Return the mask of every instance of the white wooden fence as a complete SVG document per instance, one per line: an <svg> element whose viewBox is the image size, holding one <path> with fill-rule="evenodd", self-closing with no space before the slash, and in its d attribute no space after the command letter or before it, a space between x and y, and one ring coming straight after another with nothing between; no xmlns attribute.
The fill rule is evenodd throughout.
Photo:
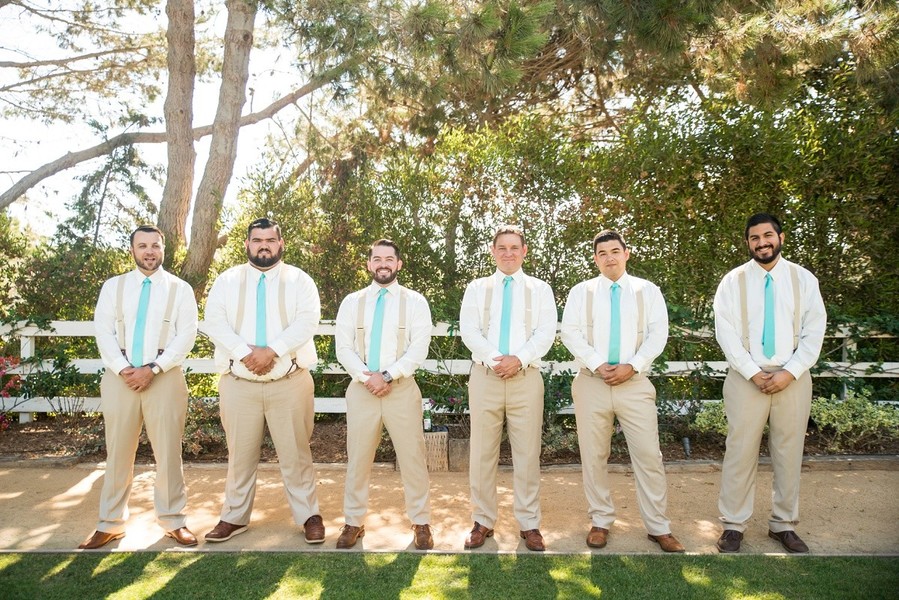
<svg viewBox="0 0 899 600"><path fill-rule="evenodd" d="M0 338L18 337L20 341L20 357L25 360L34 356L37 337L94 337L93 322L51 321L49 330L23 324L0 327ZM98 397L80 398L10 397L0 399L0 410L18 413L21 422L29 422L32 413L58 412L63 407L92 412L100 412L100 401ZM899 362L872 363L868 362L853 363L845 361L854 343L848 330L844 329L829 337L843 340L842 361L831 362L815 377L838 377L899 378ZM682 376L703 368L713 377L724 377L728 364L724 361L669 361L662 370L657 369L654 374L673 377ZM421 367L428 372L445 375L468 375L472 361L464 359L445 360L429 358ZM315 397L315 411L321 413L346 413L345 398ZM208 374L217 372L212 357L186 359L184 367L194 373ZM104 367L100 358L79 358L71 361L80 373L91 374L100 372ZM46 361L41 364L21 365L9 372L25 376L39 370L52 370L52 363ZM574 361L546 363L546 368L554 374L577 371L578 367ZM432 330L432 336L451 337L459 334L446 323L438 323ZM334 321L321 321L318 330L318 336L334 336L335 330ZM346 373L338 363L325 364L321 372L327 374ZM684 336L713 338L713 331L683 331ZM865 338L880 338L893 337L884 334L868 334ZM204 323L200 322L200 333L204 333ZM572 412L569 407L561 412Z"/></svg>

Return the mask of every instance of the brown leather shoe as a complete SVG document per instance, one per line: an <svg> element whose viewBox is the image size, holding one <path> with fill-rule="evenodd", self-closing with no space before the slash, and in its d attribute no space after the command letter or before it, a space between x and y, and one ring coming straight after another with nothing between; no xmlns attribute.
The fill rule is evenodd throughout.
<svg viewBox="0 0 899 600"><path fill-rule="evenodd" d="M313 515L306 520L304 524L304 529L305 541L310 544L316 544L323 543L325 538L325 529L321 515Z"/></svg>
<svg viewBox="0 0 899 600"><path fill-rule="evenodd" d="M207 542L213 542L215 543L227 541L233 537L246 531L248 527L247 525L239 525L233 524L220 520L213 530L207 533L204 537Z"/></svg>
<svg viewBox="0 0 899 600"><path fill-rule="evenodd" d="M716 546L720 553L735 553L739 551L742 539L743 539L743 534L741 531L725 529L717 541Z"/></svg>
<svg viewBox="0 0 899 600"><path fill-rule="evenodd" d="M648 534L648 539L657 543L664 552L675 553L685 553L685 548L673 535L669 533L670 534L658 535L659 536Z"/></svg>
<svg viewBox="0 0 899 600"><path fill-rule="evenodd" d="M780 542L787 551L793 553L809 553L809 548L795 532L791 530L780 532L774 532L769 530L768 534L770 538L775 539Z"/></svg>
<svg viewBox="0 0 899 600"><path fill-rule="evenodd" d="M597 527L592 527L587 536L586 543L589 547L596 548L604 548L607 544L607 538L609 533L608 529Z"/></svg>
<svg viewBox="0 0 899 600"><path fill-rule="evenodd" d="M184 546L195 546L198 544L198 540L190 530L186 527L182 527L165 533L166 536L174 539L178 543Z"/></svg>
<svg viewBox="0 0 899 600"><path fill-rule="evenodd" d="M364 537L365 532L364 525L358 527L349 525L344 525L342 532L338 538L336 548L341 549L348 549L354 546L359 538Z"/></svg>
<svg viewBox="0 0 899 600"><path fill-rule="evenodd" d="M77 547L80 549L88 550L99 549L112 541L120 539L125 536L125 532L115 533L110 533L97 530L90 537Z"/></svg>
<svg viewBox="0 0 899 600"><path fill-rule="evenodd" d="M528 549L532 551L544 551L545 547L543 538L538 528L525 531L520 531L520 537L525 540L525 544Z"/></svg>
<svg viewBox="0 0 899 600"><path fill-rule="evenodd" d="M464 548L469 549L477 548L483 546L487 538L494 536L494 530L486 527L475 521L473 528L467 537L464 543Z"/></svg>
<svg viewBox="0 0 899 600"><path fill-rule="evenodd" d="M414 532L414 544L416 549L421 550L427 550L432 549L434 544L432 535L428 524L418 525L413 523L412 528Z"/></svg>

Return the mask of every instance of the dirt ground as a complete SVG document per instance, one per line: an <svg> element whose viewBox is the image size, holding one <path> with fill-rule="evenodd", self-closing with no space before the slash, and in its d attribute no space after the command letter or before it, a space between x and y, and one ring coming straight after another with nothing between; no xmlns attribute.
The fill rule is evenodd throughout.
<svg viewBox="0 0 899 600"><path fill-rule="evenodd" d="M816 555L898 555L899 545L899 457L866 459L809 460L803 473L801 502L802 520L797 530ZM5 460L0 463L0 551L71 551L95 529L103 464L53 460ZM260 466L256 503L249 531L228 542L181 550L154 522L152 500L154 474L151 466L137 466L125 538L106 547L103 551L177 550L205 552L251 550L274 551L333 551L342 520L344 465L317 464L318 495L327 530L326 543L314 547L304 543L301 528L292 524L276 463ZM545 467L542 478L543 531L549 553L662 554L656 545L648 540L637 510L633 476L625 466L615 465L611 478L618 517L605 550L588 550L583 541L589 526L578 466ZM716 506L720 475L717 462L692 461L668 463L669 509L673 532L693 554L716 553L714 544L720 532ZM356 551L412 551L409 524L405 518L401 479L391 464L376 464L366 531ZM434 552L463 552L463 541L470 526L467 472L431 473L432 525L436 543ZM189 491L188 526L200 536L217 523L226 472L224 464L187 463L184 470ZM766 536L772 474L763 460L756 489L756 513L750 523L743 546L744 554L780 554L784 549ZM512 471L504 467L499 475L500 516L495 535L478 552L528 553L518 535L518 527L512 515Z"/></svg>

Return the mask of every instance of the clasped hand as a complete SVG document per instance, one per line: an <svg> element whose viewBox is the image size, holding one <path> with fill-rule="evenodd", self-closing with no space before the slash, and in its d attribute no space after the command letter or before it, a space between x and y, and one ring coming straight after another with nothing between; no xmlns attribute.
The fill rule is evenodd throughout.
<svg viewBox="0 0 899 600"><path fill-rule="evenodd" d="M756 385L761 392L768 395L772 395L780 392L787 388L795 379L793 375L788 371L784 369L772 372L761 371L751 378L752 382Z"/></svg>
<svg viewBox="0 0 899 600"><path fill-rule="evenodd" d="M244 357L241 361L251 372L258 376L262 376L268 374L274 367L277 354L268 347L250 346L251 350L250 354Z"/></svg>

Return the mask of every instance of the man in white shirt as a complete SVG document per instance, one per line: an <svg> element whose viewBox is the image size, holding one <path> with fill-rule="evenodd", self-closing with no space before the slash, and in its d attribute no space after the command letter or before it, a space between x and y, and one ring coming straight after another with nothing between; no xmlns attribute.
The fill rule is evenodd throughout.
<svg viewBox="0 0 899 600"><path fill-rule="evenodd" d="M760 213L749 218L744 234L751 260L728 273L719 284L714 301L716 338L730 364L724 387L724 403L728 426L719 505L724 531L716 544L720 552L737 552L753 510L759 448L765 424L769 426L768 446L774 472L772 511L769 520L769 537L778 540L788 552L807 553L809 548L794 531L799 519L799 486L805 436L811 404L812 384L809 369L818 361L826 326L826 311L816 278L807 270L780 257L784 236L780 222L772 215Z"/></svg>
<svg viewBox="0 0 899 600"><path fill-rule="evenodd" d="M207 300L205 318L207 331L215 346L215 362L221 374L219 382L220 412L229 451L229 461L224 500L219 523L204 538L210 542L223 542L247 530L255 496L257 470L266 423L277 452L286 494L295 522L303 527L307 544L324 542L325 532L317 498L310 443L314 421L313 381L309 369L318 362L313 339L320 320L320 301L317 288L310 276L298 268L282 262L284 243L278 223L262 217L249 224L245 244L248 262L225 271L214 282Z"/></svg>
<svg viewBox="0 0 899 600"><path fill-rule="evenodd" d="M403 264L398 246L392 240L380 239L371 245L368 252L367 269L373 278L370 285L345 297L337 313L335 342L337 358L352 378L346 393L347 411L347 468L344 499L345 525L337 541L337 549L350 549L365 532L363 521L367 511L371 467L385 425L397 455L404 487L407 513L412 524L415 548L422 550L434 548L430 526L429 481L422 421L422 396L413 375L427 358L432 326L429 304L421 294L399 285L397 276Z"/></svg>
<svg viewBox="0 0 899 600"><path fill-rule="evenodd" d="M197 545L197 540L186 526L185 510L187 498L181 459L181 444L186 418L188 393L181 365L193 346L198 326L197 307L192 288L185 282L163 270L164 240L162 232L156 227L145 225L137 228L131 235L131 252L136 264L134 271L105 281L95 309L96 340L105 369L101 382L101 406L104 417L107 454L106 469L101 495L99 524L94 534L80 545L79 549L97 549L124 536L133 476L133 466L141 428L145 426L156 460L154 504L158 522L168 536L185 546Z"/></svg>
<svg viewBox="0 0 899 600"><path fill-rule="evenodd" d="M539 529L541 515L539 499L541 442L544 400L544 384L539 368L541 358L548 352L555 338L557 310L552 290L547 283L524 274L522 266L527 250L522 230L514 226L502 226L494 235L491 252L497 266L496 272L488 277L474 280L466 288L460 312L460 330L463 341L471 352L473 362L468 386L471 423L470 458L470 483L474 525L464 544L467 549L481 547L492 534L498 514L496 484L502 428L505 419L513 457L514 512L527 548L533 551L544 551L545 545Z"/></svg>
<svg viewBox="0 0 899 600"><path fill-rule="evenodd" d="M650 539L667 552L685 552L684 548L671 533L670 520L666 517L667 483L659 444L656 391L646 375L652 363L663 351L668 338L668 318L666 305L660 289L649 281L628 275L626 265L631 253L619 232L604 230L593 238L594 260L601 273L599 277L578 284L570 292L564 310L561 331L562 341L582 366L572 385L584 484L592 525L586 539L587 546L604 548L615 514L609 485L607 464L616 416L625 434L636 480L638 506Z"/></svg>

